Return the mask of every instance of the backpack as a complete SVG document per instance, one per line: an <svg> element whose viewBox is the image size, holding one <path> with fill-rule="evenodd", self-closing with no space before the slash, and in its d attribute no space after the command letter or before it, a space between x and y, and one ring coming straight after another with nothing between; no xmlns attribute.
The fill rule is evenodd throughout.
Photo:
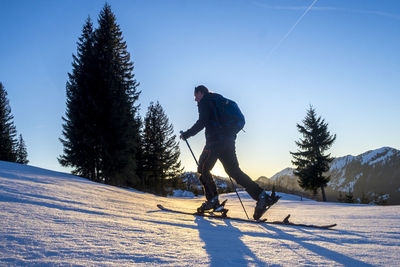
<svg viewBox="0 0 400 267"><path fill-rule="evenodd" d="M233 134L235 135L241 130L242 130L245 124L245 120L244 116L238 106L236 102L221 96L217 98L216 105L217 118L218 118L220 126L223 132L229 135Z"/></svg>

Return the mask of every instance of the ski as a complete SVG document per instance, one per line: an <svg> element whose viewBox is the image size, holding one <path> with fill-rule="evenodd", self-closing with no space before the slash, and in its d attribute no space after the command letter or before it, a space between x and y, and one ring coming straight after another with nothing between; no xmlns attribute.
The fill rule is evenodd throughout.
<svg viewBox="0 0 400 267"><path fill-rule="evenodd" d="M160 204L157 204L157 207L161 210L176 213L197 216L220 219L225 220L231 220L251 223L260 224L273 224L290 226L301 227L313 228L324 229L329 229L336 226L338 224L322 225L302 224L290 222L289 220L290 214L285 217L282 221L267 221L267 219L256 220L246 219L234 217L224 216L216 214L210 213L204 213L202 214L189 212L178 210L170 209L165 207Z"/></svg>

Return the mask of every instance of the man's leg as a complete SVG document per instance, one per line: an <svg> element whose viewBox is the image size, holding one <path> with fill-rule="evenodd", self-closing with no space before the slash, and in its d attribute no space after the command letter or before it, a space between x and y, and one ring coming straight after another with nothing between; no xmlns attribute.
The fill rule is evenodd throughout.
<svg viewBox="0 0 400 267"><path fill-rule="evenodd" d="M235 140L227 140L224 145L224 147L219 156L220 161L221 161L227 174L234 179L239 184L244 187L249 194L254 200L258 200L260 195L263 190L262 188L247 175L240 169L235 150Z"/></svg>
<svg viewBox="0 0 400 267"><path fill-rule="evenodd" d="M214 166L217 160L216 150L211 149L206 146L203 150L199 160L198 172L201 174L199 178L204 188L206 199L209 201L213 199L214 197L218 195L217 190L216 184L215 183L210 172L211 170Z"/></svg>

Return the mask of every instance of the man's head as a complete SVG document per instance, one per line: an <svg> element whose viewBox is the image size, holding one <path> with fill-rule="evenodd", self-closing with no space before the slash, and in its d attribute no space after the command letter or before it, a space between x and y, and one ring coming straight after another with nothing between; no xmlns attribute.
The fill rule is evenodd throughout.
<svg viewBox="0 0 400 267"><path fill-rule="evenodd" d="M195 87L194 93L195 99L196 102L200 102L204 95L208 93L209 93L209 92L208 88L203 85L198 85L200 86Z"/></svg>

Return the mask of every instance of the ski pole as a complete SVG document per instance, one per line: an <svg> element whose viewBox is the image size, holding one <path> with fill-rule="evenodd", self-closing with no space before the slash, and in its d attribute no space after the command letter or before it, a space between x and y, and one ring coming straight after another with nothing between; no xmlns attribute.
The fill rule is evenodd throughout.
<svg viewBox="0 0 400 267"><path fill-rule="evenodd" d="M188 139L184 139L193 157L198 167L199 164L190 146L187 140ZM183 131L180 131L181 136L183 133Z"/></svg>
<svg viewBox="0 0 400 267"><path fill-rule="evenodd" d="M239 195L237 191L237 188L234 183L231 177L229 176L228 176L230 179L233 186L238 197L242 207L245 213L248 220L250 220L250 219L245 208Z"/></svg>
<svg viewBox="0 0 400 267"><path fill-rule="evenodd" d="M243 209L245 213L247 218L250 220L250 219L245 208L239 195L237 191L237 188L234 183L231 177L228 175L233 186ZM194 159L197 165L198 167L199 165L199 164L189 144L187 140L188 139L184 139ZM183 133L183 131L180 131L181 136Z"/></svg>

